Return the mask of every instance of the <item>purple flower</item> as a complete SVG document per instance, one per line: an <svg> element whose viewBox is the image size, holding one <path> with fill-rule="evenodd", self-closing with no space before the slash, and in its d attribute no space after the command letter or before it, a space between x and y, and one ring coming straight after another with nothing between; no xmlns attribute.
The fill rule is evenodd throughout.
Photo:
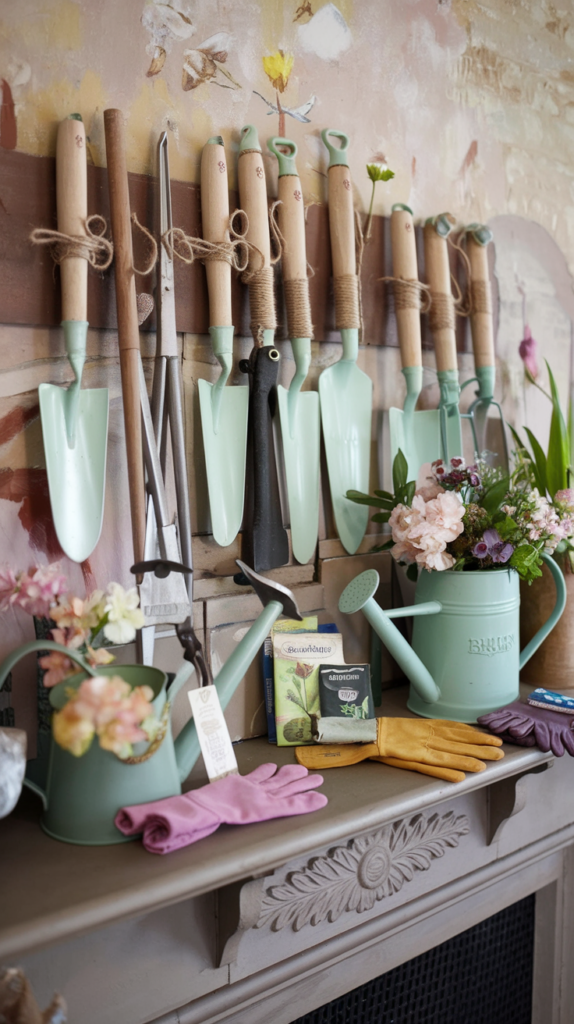
<svg viewBox="0 0 574 1024"><path fill-rule="evenodd" d="M490 557L493 563L498 563L503 564L507 562L513 553L514 549L513 545L502 540L495 528L490 528L484 532L482 541L478 542L474 547L472 552L474 556L480 559Z"/></svg>
<svg viewBox="0 0 574 1024"><path fill-rule="evenodd" d="M524 337L519 346L519 354L527 370L533 379L537 378L539 370L536 358L537 347L537 343L532 336L529 326L525 324L524 331Z"/></svg>
<svg viewBox="0 0 574 1024"><path fill-rule="evenodd" d="M467 471L470 484L474 487L479 487L481 484L481 480L477 470L476 466L469 466Z"/></svg>

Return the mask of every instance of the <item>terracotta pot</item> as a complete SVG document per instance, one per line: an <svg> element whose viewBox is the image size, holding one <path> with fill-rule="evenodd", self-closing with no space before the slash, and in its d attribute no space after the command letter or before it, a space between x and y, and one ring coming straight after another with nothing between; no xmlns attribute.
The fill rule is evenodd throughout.
<svg viewBox="0 0 574 1024"><path fill-rule="evenodd" d="M574 690L574 576L568 558L562 558L559 563L563 571L568 595L566 606L562 616L552 631L521 671L521 681L529 684L559 691ZM555 601L555 589L550 572L543 564L543 577L533 582L531 586L521 582L520 634L521 648L531 639L550 613Z"/></svg>

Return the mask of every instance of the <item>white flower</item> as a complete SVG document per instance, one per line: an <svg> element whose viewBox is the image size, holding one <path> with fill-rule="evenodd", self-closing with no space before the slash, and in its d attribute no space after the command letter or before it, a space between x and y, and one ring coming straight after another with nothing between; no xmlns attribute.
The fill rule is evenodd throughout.
<svg viewBox="0 0 574 1024"><path fill-rule="evenodd" d="M108 588L105 610L108 616L108 621L104 628L104 636L111 642L117 644L125 644L131 642L135 638L136 630L143 627L145 623L145 617L139 606L139 596L136 588L130 588L127 592L119 583L111 583Z"/></svg>

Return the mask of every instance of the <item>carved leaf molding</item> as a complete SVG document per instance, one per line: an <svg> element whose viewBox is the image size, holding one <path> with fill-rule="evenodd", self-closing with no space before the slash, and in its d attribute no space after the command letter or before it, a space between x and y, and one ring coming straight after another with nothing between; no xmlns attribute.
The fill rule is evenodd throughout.
<svg viewBox="0 0 574 1024"><path fill-rule="evenodd" d="M433 860L442 857L448 848L457 847L461 837L470 831L469 818L451 811L442 815L436 813L427 817L421 814L388 825L374 832L349 841L346 845L333 848L327 854L311 859L305 868L289 873L284 883L267 889L262 900L259 918L255 927L260 928L269 925L274 932L290 926L296 932L308 924L315 926L326 920L333 922L346 912L362 913L372 909L377 902L397 892L420 871L428 870Z"/></svg>

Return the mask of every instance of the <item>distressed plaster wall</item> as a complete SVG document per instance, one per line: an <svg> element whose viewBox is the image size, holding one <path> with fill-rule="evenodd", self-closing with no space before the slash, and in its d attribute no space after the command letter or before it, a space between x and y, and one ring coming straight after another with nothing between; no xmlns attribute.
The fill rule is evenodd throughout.
<svg viewBox="0 0 574 1024"><path fill-rule="evenodd" d="M256 124L262 141L283 131L299 144L299 167L306 203L325 203L327 161L319 130L328 126L344 129L351 136L350 161L356 209L365 214L371 197L365 163L384 160L395 172L394 180L376 185L374 213L388 214L393 202L409 202L418 221L448 208L460 223L490 220L499 236L498 265L501 316L499 393L510 419L545 433L550 409L525 387L516 351L526 318L551 361L565 402L570 390L571 271L574 263L574 9L536 0L405 0L401 4L376 0L298 1L116 0L3 0L0 30L0 146L38 156L54 155L57 123L74 110L82 113L89 139L88 160L105 166L103 109L117 105L126 115L128 169L152 174L158 133L168 130L172 177L197 183L202 145L212 133L224 136L233 188L240 127L249 122ZM59 330L1 325L0 330L0 559L16 567L61 557L49 522L36 388L43 379L60 384L70 379ZM117 347L114 333L91 331L84 385L110 387L111 409L107 503L103 537L89 564L80 568L62 559L72 587L79 591L116 579L129 584L130 542ZM197 438L197 378L214 379L217 369L205 338L181 336L198 566L198 624L207 622L207 604L232 592L230 582L201 579L201 571L230 574L235 551L219 551L209 537L201 448ZM384 410L401 398L402 381L396 348L362 349L359 363L375 381L375 416L373 422L373 486L378 473L378 425ZM288 583L315 589L307 607L334 614L321 589L328 561L343 555L334 543L327 502L322 522L324 561L280 571ZM33 672L29 665L17 671L12 699L20 723L33 725ZM0 655L31 635L30 620L10 612L0 619ZM320 369L339 357L340 347L332 341L314 347L313 388ZM276 195L276 161L265 156L269 193ZM3 205L0 181L0 230L9 238L11 212ZM430 352L425 405L436 393ZM142 334L143 357L151 360L155 337ZM282 369L287 382L293 369L286 344ZM461 355L463 376L472 375L471 357ZM246 619L236 604L226 614L238 622ZM528 301L525 314L517 287L527 285ZM548 240L548 260L540 262L541 236ZM512 234L509 214L524 227ZM350 567L339 565L341 580ZM249 350L246 338L236 348Z"/></svg>

